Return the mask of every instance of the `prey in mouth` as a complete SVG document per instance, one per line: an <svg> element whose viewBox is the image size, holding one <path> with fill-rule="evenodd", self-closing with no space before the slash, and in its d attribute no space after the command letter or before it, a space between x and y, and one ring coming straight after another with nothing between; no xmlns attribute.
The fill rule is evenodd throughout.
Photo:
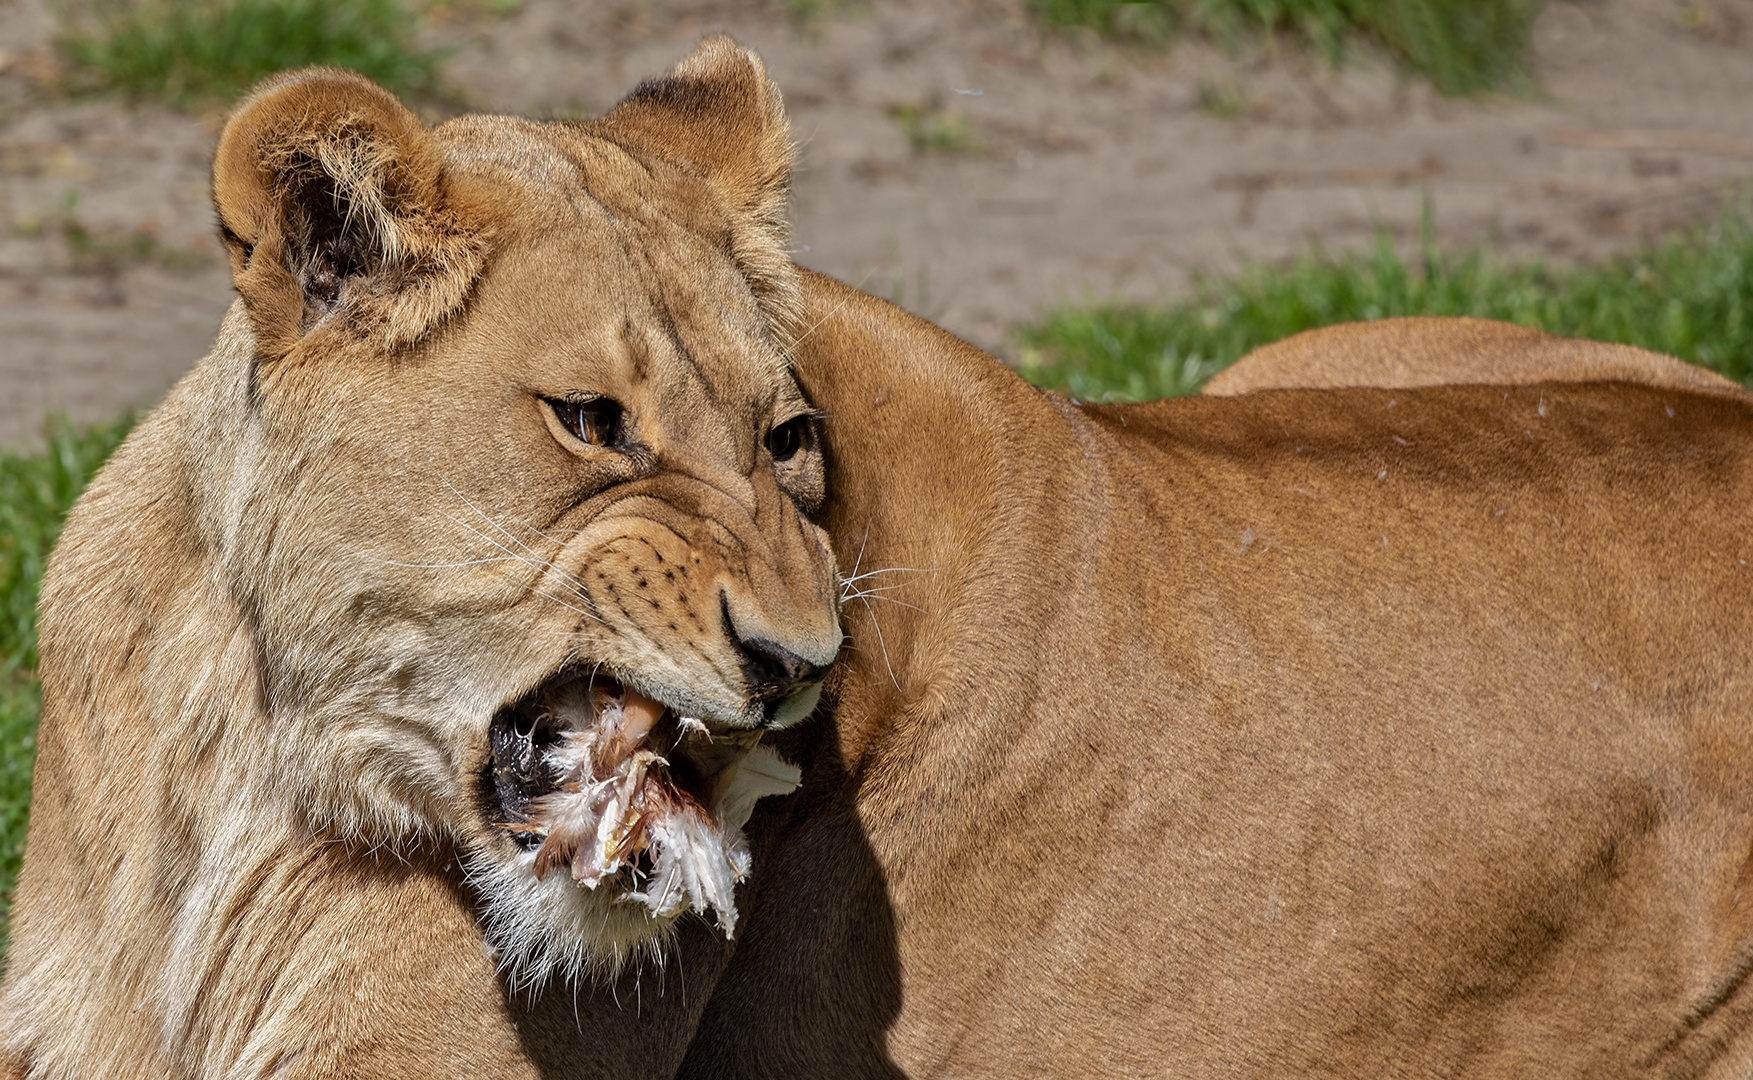
<svg viewBox="0 0 1753 1080"><path fill-rule="evenodd" d="M798 786L801 772L758 743L762 732L727 728L679 714L625 683L598 673L554 678L497 717L491 727L492 777L503 824L526 853L534 879L569 878L572 888L590 890L618 905L638 905L653 918L668 919L686 908L712 915L728 938L735 928L734 885L748 873L750 856L742 829L759 797L787 794Z"/></svg>

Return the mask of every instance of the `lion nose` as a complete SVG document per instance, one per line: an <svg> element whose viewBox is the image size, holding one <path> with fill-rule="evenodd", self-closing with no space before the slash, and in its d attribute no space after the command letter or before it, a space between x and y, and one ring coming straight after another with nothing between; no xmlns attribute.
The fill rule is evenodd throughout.
<svg viewBox="0 0 1753 1080"><path fill-rule="evenodd" d="M814 689L827 671L827 667L813 663L770 640L760 638L738 639L742 655L743 671L752 696L762 702L769 726L779 726L802 717L788 715L796 711L793 699Z"/></svg>

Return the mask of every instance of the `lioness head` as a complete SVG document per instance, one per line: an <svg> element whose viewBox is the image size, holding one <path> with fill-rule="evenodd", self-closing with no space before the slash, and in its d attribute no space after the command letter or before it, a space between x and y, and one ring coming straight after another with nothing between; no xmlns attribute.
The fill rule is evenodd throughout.
<svg viewBox="0 0 1753 1080"><path fill-rule="evenodd" d="M240 298L221 336L201 472L209 488L203 532L253 635L280 776L318 829L367 845L441 834L464 844L492 937L524 977L624 956L657 940L682 910L711 911L728 934L736 916L730 889L748 867L740 829L755 798L795 787L796 771L754 744L760 733L809 715L840 644L835 565L824 533L808 519L825 495L816 419L786 366L797 296L781 221L791 148L778 96L756 58L721 37L589 124L468 116L428 130L390 94L349 72L314 68L271 79L240 106L219 140L214 192Z"/></svg>

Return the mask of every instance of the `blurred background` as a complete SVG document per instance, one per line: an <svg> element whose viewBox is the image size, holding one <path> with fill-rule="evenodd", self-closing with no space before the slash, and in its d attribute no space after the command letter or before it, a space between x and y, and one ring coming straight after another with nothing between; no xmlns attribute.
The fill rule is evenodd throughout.
<svg viewBox="0 0 1753 1080"><path fill-rule="evenodd" d="M1753 0L1154 0L938 0L863 4L852 0L181 0L0 0L0 447L40 446L43 416L56 411L88 424L152 402L204 351L230 295L208 199L207 160L229 102L266 71L319 60L341 62L384 80L431 119L480 110L563 117L595 116L712 31L728 31L761 53L785 96L801 151L794 195L798 261L890 298L1011 361L1063 359L1065 348L1103 349L1151 372L1125 394L1173 392L1223 361L1223 342L1168 342L1163 328L1122 317L1104 328L1049 316L1128 302L1157 308L1266 266L1396 252L1416 288L1437 251L1462 292L1481 292L1479 256L1498 272L1595 266L1737 212L1753 167ZM1541 322L1530 293L1499 313ZM1193 323L1231 319L1222 302ZM1652 346L1683 353L1691 342L1677 337ZM1614 337L1599 319L1575 330Z"/></svg>
<svg viewBox="0 0 1753 1080"><path fill-rule="evenodd" d="M205 351L231 294L208 197L208 159L230 101L260 76L284 66L333 61L378 77L431 121L472 110L571 118L594 116L712 32L727 31L760 52L784 94L801 152L794 199L795 257L944 325L1044 382L1082 397L1133 398L1187 392L1250 346L1322 323L1416 312L1485 315L1667 351L1745 381L1752 373L1753 0L811 0L0 0L0 829L0 905L22 840L36 708L32 619L37 579L66 507L130 422Z"/></svg>

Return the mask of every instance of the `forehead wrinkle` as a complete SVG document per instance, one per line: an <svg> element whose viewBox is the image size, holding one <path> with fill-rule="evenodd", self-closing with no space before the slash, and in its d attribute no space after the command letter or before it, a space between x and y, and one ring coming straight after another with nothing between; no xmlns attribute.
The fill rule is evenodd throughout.
<svg viewBox="0 0 1753 1080"><path fill-rule="evenodd" d="M780 346L769 318L728 248L709 239L659 205L650 205L651 220L641 222L642 228L655 237L662 230L682 236L702 247L714 261L711 271L737 282L742 289L739 307L725 308L701 301L698 288L693 290L691 309L707 308L709 317L704 321L740 347L737 354L760 365L759 372L770 386L791 381L790 363ZM697 265L697 259L685 257L679 260L670 248L653 243L641 255L651 267L653 279L665 295L665 309L673 311L676 305L668 300L679 286L692 280L686 273L664 275L653 260L658 256ZM727 311L741 318L726 318Z"/></svg>
<svg viewBox="0 0 1753 1080"><path fill-rule="evenodd" d="M726 394L740 388L754 391L747 396L748 420L757 423L770 409L780 387L791 382L790 372L771 335L763 312L728 255L658 208L655 222L641 224L649 233L670 232L707 248L706 258L717 261L708 271L745 289L730 306L721 303L684 271L699 265L701 258L675 249L684 245L650 244L636 254L646 267L653 308L662 314L664 332L711 392L716 403L728 410L733 404ZM687 313L689 326L700 337L712 344L711 355L697 356L690 349L678 321L678 311ZM664 274L661 262L681 263L682 273ZM714 381L707 368L730 367L741 369L720 372L727 377ZM741 375L752 366L755 379Z"/></svg>
<svg viewBox="0 0 1753 1080"><path fill-rule="evenodd" d="M702 448L714 444L730 449L739 469L745 472L754 467L760 417L745 416L725 394L736 389L736 379L723 384L708 375L699 356L689 346L676 323L671 299L662 288L661 276L644 251L632 254L640 266L639 277L647 287L648 324L630 317L623 322L630 354L648 357L652 368L669 367L671 372L647 381L654 386L663 428L667 430L669 447L663 454L673 465L701 479L712 472L712 454L701 456ZM655 354L666 346L661 358Z"/></svg>
<svg viewBox="0 0 1753 1080"><path fill-rule="evenodd" d="M585 213L578 205L578 198L585 200L614 231L625 247L628 240L624 233L623 214L618 213L593 191L593 180L602 180L609 169L597 167L597 159L603 157L603 143L593 139L562 144L561 149L572 166L574 183L570 186L569 199L582 219Z"/></svg>
<svg viewBox="0 0 1753 1080"><path fill-rule="evenodd" d="M727 405L718 382L709 377L701 360L689 346L676 319L676 298L657 260L657 252L666 251L665 240L673 241L677 235L685 239L697 239L696 235L667 216L659 215L658 221L625 221L615 231L631 273L644 293L647 311L656 324L655 330L669 346L670 355L682 364L693 387L702 391L721 413ZM632 313L625 313L622 332L630 353L636 360L636 372L642 377L650 378L652 350L650 338L637 326ZM639 234L644 243L631 243L629 234ZM697 298L688 305L696 309L701 303Z"/></svg>
<svg viewBox="0 0 1753 1080"><path fill-rule="evenodd" d="M652 358L653 350L649 332L631 312L624 312L622 322L621 335L636 378L649 381L654 379ZM674 357L681 360L710 394L711 388L707 386L692 355L684 346L676 333L668 311L652 298L648 297L658 330L669 343Z"/></svg>
<svg viewBox="0 0 1753 1080"><path fill-rule="evenodd" d="M728 250L731 220L724 208L702 184L699 199L650 197L667 191L647 161L612 142L588 137L569 146L581 191L603 213L625 262L628 296L645 295L646 311L625 313L620 332L636 376L650 381L660 363L650 333L660 334L679 365L676 387L702 393L720 418L758 430L792 380L787 361L779 349L767 319ZM704 263L708 275L745 290L727 310L694 281ZM684 320L699 340L691 343L681 330ZM714 227L724 232L723 243L709 234ZM713 379L708 369L722 369L723 379ZM738 439L742 451L753 446L749 439ZM656 327L634 325L650 317ZM588 189L593 183L602 188L601 195ZM688 320L677 317L686 308Z"/></svg>
<svg viewBox="0 0 1753 1080"><path fill-rule="evenodd" d="M651 244L632 242L638 239L650 240L651 230L641 223L617 221L614 229L631 283L628 292L635 295L643 293L646 303L646 312L623 311L620 333L633 367L633 374L640 379L652 379L652 345L645 329L637 324L648 315L655 319L658 330L670 345L672 352L710 393L712 388L704 377L697 362L682 340L662 287L661 273L651 258Z"/></svg>
<svg viewBox="0 0 1753 1080"><path fill-rule="evenodd" d="M667 297L655 288L648 299L656 324L655 331L670 348L665 360L678 361L683 368L672 381L677 388L700 393L709 401L713 415L726 416L729 411L720 386L706 374L699 359L686 343L676 325ZM641 354L649 354L651 347L650 338L640 334L629 319L628 332L639 338Z"/></svg>

